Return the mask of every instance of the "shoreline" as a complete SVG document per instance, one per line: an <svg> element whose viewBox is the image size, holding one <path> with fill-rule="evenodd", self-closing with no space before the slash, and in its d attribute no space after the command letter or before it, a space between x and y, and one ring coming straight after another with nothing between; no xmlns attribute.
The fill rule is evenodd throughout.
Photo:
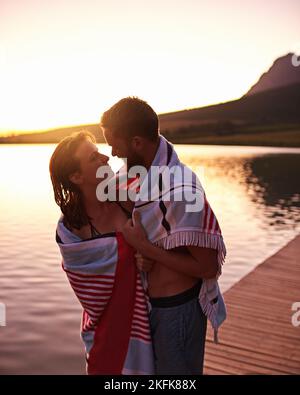
<svg viewBox="0 0 300 395"><path fill-rule="evenodd" d="M242 147L265 148L281 148L300 149L300 144L294 145L279 145L263 144L257 145L249 144L227 143L221 142L223 143L215 143L209 142L205 143L195 142L191 143L187 142L173 142L171 141L172 144L176 145L205 146L215 146L220 147L224 146L229 147ZM5 145L9 146L16 145L34 145L38 146L41 145L45 145L58 144L59 142L60 141L37 142L24 141L16 142L10 141L12 142L4 142L0 141L0 146L5 146ZM97 141L97 144L104 144L105 146L106 142L104 141Z"/></svg>

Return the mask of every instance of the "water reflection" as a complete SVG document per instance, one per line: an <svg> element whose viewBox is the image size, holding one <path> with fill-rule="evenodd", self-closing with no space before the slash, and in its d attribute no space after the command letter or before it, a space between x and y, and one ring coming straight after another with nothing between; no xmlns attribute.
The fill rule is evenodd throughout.
<svg viewBox="0 0 300 395"><path fill-rule="evenodd" d="M276 155L269 155L254 157L250 159L244 164L246 176L245 181L247 192L253 202L264 203L266 210L266 216L269 221L270 226L277 226L279 230L281 225L286 225L290 224L293 226L300 222L300 186L299 181L300 155L294 154L281 154L280 156Z"/></svg>
<svg viewBox="0 0 300 395"><path fill-rule="evenodd" d="M187 146L183 145L177 147L181 160L191 166L198 174L204 186L209 200L219 220L227 248L227 258L220 281L222 290L227 290L235 282L248 273L257 265L277 251L298 233L300 229L299 188L298 178L296 173L300 166L300 149L294 149L251 147L223 147L201 146Z"/></svg>
<svg viewBox="0 0 300 395"><path fill-rule="evenodd" d="M258 152L255 155L255 147L242 147L239 157L237 154L239 150L237 149L234 155L228 156L228 152L223 153L218 146L219 152L211 153L212 147L198 147L195 151L195 147L180 146L179 151L181 159L196 171L203 183L206 189L212 192L211 198L215 199L217 195L222 196L227 189L232 190L232 199L240 187L243 191L244 197L254 204L257 209L263 209L265 214L262 218L268 226L284 225L294 227L300 222L300 185L299 180L300 158L299 151L293 149L291 153L286 153L289 150L279 149L281 152L277 153L276 147L273 154L269 152L263 153L261 148L257 148ZM226 151L227 147L222 147ZM228 147L230 151L233 147ZM218 185L213 185L217 182Z"/></svg>

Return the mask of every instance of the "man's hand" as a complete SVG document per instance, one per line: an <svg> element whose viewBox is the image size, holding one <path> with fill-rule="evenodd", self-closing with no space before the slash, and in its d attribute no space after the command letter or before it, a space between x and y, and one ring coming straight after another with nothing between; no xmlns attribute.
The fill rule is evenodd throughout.
<svg viewBox="0 0 300 395"><path fill-rule="evenodd" d="M140 219L140 213L136 211L133 213L134 225L132 220L130 218L124 226L122 230L123 235L126 241L133 247L138 251L135 255L136 261L136 266L140 271L147 272L151 271L153 266L154 262L153 260L148 258L140 252L145 251L145 247L151 243L148 241L146 233L142 225Z"/></svg>
<svg viewBox="0 0 300 395"><path fill-rule="evenodd" d="M152 269L154 262L154 261L141 255L140 253L136 253L135 255L136 259L136 265L139 270L145 272L150 272Z"/></svg>
<svg viewBox="0 0 300 395"><path fill-rule="evenodd" d="M144 245L147 245L149 242L145 231L142 225L140 220L140 216L139 212L135 211L133 214L134 223L130 218L123 227L122 232L125 239L128 243L138 251L142 252Z"/></svg>

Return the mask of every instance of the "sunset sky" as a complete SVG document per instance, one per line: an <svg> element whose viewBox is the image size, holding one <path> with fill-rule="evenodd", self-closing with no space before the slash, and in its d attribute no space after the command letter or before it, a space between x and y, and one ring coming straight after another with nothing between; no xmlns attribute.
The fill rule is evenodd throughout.
<svg viewBox="0 0 300 395"><path fill-rule="evenodd" d="M291 51L300 52L300 31L299 26L300 0L241 1L235 0L153 0L149 1L137 0L94 0L0 0L0 133L16 130L34 130L98 122L102 112L122 97L132 95L142 97L159 113L206 105L238 98L246 92L257 80L263 71L269 68L275 59Z"/></svg>

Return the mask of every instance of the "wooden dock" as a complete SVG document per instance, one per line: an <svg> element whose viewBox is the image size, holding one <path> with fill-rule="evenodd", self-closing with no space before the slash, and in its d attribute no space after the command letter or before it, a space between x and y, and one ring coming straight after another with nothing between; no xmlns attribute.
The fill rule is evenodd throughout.
<svg viewBox="0 0 300 395"><path fill-rule="evenodd" d="M270 374L274 375L295 374L300 374L300 326L292 326L292 315L296 312L291 310L293 302L300 302L300 234L274 255L269 258L242 279L224 294L228 315L227 319L220 329L218 345L214 344L211 328L208 331L205 356L204 374L230 374L234 375L241 374Z"/></svg>

